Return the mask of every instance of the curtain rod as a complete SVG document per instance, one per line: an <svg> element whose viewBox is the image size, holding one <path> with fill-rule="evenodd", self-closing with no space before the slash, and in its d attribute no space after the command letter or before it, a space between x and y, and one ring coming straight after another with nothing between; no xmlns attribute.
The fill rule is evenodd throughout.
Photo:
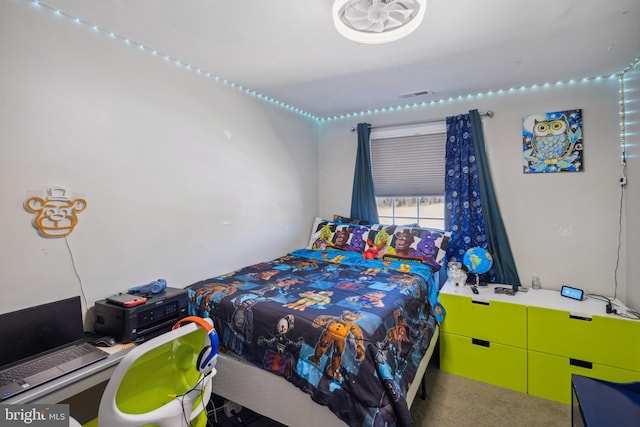
<svg viewBox="0 0 640 427"><path fill-rule="evenodd" d="M370 124L369 129L385 128L389 127L404 126L420 124L425 124L438 122L445 121L446 118L442 119L435 119L420 121L404 122L391 124L372 126ZM491 118L496 114L492 110L488 110L483 113L478 113L482 116L486 116ZM357 130L357 126L352 126L351 129L352 132Z"/></svg>

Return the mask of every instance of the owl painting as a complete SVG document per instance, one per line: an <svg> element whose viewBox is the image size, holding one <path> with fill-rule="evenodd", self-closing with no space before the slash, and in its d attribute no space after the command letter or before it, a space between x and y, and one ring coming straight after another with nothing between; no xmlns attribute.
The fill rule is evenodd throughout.
<svg viewBox="0 0 640 427"><path fill-rule="evenodd" d="M524 116L523 121L523 173L570 172L581 171L583 166L582 115L580 109Z"/></svg>

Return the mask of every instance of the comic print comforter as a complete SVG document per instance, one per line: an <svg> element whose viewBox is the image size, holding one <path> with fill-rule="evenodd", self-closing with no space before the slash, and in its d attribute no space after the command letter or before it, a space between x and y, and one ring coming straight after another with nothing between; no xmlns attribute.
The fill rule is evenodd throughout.
<svg viewBox="0 0 640 427"><path fill-rule="evenodd" d="M432 339L437 321L443 313L437 304L437 288L430 268L423 264L405 264L395 261L365 260L361 254L352 252L301 249L273 260L246 267L229 274L201 281L188 287L190 314L212 318L219 337L221 350L232 353L260 367L283 377L310 395L313 400L328 407L341 419L351 426L406 426L412 422L405 395L414 378L419 363Z"/></svg>

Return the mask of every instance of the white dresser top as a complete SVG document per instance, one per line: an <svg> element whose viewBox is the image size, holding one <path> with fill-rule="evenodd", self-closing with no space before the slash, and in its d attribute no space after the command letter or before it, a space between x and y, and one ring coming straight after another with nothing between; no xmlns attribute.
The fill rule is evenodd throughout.
<svg viewBox="0 0 640 427"><path fill-rule="evenodd" d="M606 301L585 295L584 299L579 301L561 296L559 291L543 289L535 289L529 288L528 292L518 292L514 295L498 294L493 290L497 287L504 287L511 288L509 285L492 284L477 287L479 292L477 295L472 292L471 285L459 286L454 286L448 280L440 291L441 294L450 294L471 297L473 301L483 302L498 301L567 311L572 315L589 318L595 315L627 319L627 317L606 313ZM625 313L628 308L617 299L613 301L613 307L620 313Z"/></svg>

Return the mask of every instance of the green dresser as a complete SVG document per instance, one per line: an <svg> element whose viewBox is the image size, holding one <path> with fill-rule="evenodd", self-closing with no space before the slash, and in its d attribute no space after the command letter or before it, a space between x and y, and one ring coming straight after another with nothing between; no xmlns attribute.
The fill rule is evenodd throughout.
<svg viewBox="0 0 640 427"><path fill-rule="evenodd" d="M480 294L474 296L469 286L459 287L446 283L440 294L440 300L447 313L441 326L440 345L440 367L443 371L568 404L571 402L571 373L617 382L640 381L640 321L627 319L606 313L604 302L588 298L584 301L575 301L560 296L558 291L533 289L525 293L519 292L514 296L495 294L493 285L479 288Z"/></svg>
<svg viewBox="0 0 640 427"><path fill-rule="evenodd" d="M640 321L631 320L600 315L572 315L571 311L533 306L528 306L528 393L569 404L571 400L571 373L616 382L640 381Z"/></svg>
<svg viewBox="0 0 640 427"><path fill-rule="evenodd" d="M526 306L500 301L477 301L468 296L464 296L442 293L439 298L447 313L441 329L440 344L441 354L440 365L442 370L466 377L523 392L527 391L526 366L527 362L526 339Z"/></svg>

